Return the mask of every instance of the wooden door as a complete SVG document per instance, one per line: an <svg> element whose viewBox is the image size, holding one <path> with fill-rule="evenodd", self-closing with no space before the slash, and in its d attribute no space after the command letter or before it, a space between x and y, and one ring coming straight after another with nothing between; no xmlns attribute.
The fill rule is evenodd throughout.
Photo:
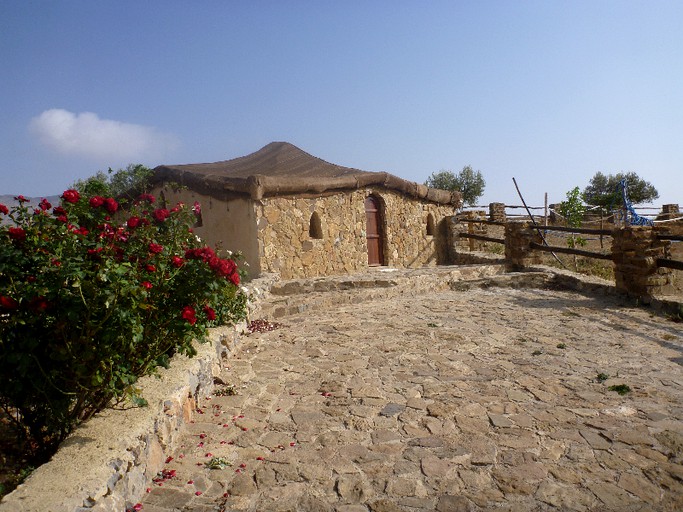
<svg viewBox="0 0 683 512"><path fill-rule="evenodd" d="M368 264L371 266L384 265L383 250L383 243L381 219L379 201L375 198L370 196L365 199L366 225L366 232L368 251Z"/></svg>

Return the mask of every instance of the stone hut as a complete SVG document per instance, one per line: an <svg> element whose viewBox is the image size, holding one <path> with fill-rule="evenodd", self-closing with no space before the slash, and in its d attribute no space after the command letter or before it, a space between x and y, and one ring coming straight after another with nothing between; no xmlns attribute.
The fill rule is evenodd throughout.
<svg viewBox="0 0 683 512"><path fill-rule="evenodd" d="M203 240L222 249L241 252L247 264L250 278L265 272L278 272L284 279L360 272L372 266L412 267L448 263L447 221L462 202L459 194L430 188L383 172L369 172L332 164L311 155L288 143L274 142L254 153L230 160L212 163L160 166L154 169L154 193L172 204L181 201L190 205L197 201L202 205L201 218L194 230Z"/></svg>

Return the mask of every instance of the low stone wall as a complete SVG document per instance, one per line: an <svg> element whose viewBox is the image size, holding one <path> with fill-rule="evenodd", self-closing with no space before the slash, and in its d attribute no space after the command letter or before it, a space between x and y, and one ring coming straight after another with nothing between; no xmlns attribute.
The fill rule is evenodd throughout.
<svg viewBox="0 0 683 512"><path fill-rule="evenodd" d="M149 405L145 407L108 408L77 428L63 443L50 461L36 469L27 480L0 502L0 512L120 512L140 501L151 481L163 467L167 456L178 448L177 444L184 427L197 414L201 412L200 401L213 391L213 378L219 374L223 356L240 349L241 340L246 324L210 329L209 343L197 344L197 355L192 358L175 356L169 369L160 368L157 376L144 377L136 383ZM250 283L247 291L251 298L248 312L252 318L260 315L261 302L278 276L266 275Z"/></svg>

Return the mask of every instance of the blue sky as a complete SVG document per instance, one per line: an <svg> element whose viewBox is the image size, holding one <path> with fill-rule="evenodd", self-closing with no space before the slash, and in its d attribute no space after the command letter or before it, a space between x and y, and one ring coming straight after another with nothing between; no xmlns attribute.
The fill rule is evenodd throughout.
<svg viewBox="0 0 683 512"><path fill-rule="evenodd" d="M219 161L249 154L272 141L287 141L326 161L370 171L387 171L418 183L442 168L458 172L465 164L481 171L487 183L482 205L492 201L520 204L511 179L515 176L529 204L541 205L546 191L551 202L561 201L573 186L585 187L596 172L635 171L661 192L656 204L683 203L683 2L651 0L493 1L172 1L62 1L0 0L0 194L52 195L94 172L138 163L149 165Z"/></svg>

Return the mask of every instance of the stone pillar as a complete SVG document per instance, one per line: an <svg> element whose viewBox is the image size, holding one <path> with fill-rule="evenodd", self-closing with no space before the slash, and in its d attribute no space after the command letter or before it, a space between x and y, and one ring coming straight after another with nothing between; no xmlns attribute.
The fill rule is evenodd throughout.
<svg viewBox="0 0 683 512"><path fill-rule="evenodd" d="M656 264L656 258L669 258L671 241L657 240L655 236L659 229L648 226L628 226L613 230L612 259L615 265L615 279L617 289L631 296L638 297L647 301L648 298L673 292L673 270L666 268L658 268Z"/></svg>
<svg viewBox="0 0 683 512"><path fill-rule="evenodd" d="M499 222L506 222L506 218L505 205L504 203L489 203L489 220Z"/></svg>
<svg viewBox="0 0 683 512"><path fill-rule="evenodd" d="M662 212L657 216L657 220L665 220L679 217L680 215L679 204L666 204L662 206Z"/></svg>
<svg viewBox="0 0 683 512"><path fill-rule="evenodd" d="M459 233L462 227L462 223L458 219L457 215L444 218L447 222L448 236L447 238L448 242L448 257L451 264L454 264L458 262L458 245L460 241Z"/></svg>
<svg viewBox="0 0 683 512"><path fill-rule="evenodd" d="M536 250L532 250L530 246L531 242L541 243L542 241L538 231L528 223L524 222L508 222L505 226L505 257L509 270L516 271L523 270L530 266L541 263L541 252Z"/></svg>

